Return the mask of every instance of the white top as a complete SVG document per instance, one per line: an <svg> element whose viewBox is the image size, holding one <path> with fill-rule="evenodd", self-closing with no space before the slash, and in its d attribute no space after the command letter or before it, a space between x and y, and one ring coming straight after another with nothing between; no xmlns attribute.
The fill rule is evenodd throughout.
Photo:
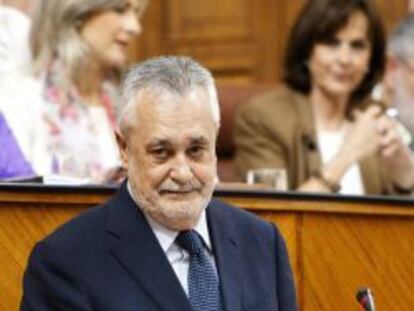
<svg viewBox="0 0 414 311"><path fill-rule="evenodd" d="M175 240L179 232L165 227L145 213L144 214L160 245L164 252L176 275L186 294L189 295L188 284L188 274L190 259L189 253L177 244ZM204 208L199 220L193 230L194 230L201 236L206 247L204 250L212 265L216 272L217 278L218 276L216 265L212 252L212 247L206 219L206 213ZM131 190L129 182L127 186L129 193L139 207L139 205Z"/></svg>
<svg viewBox="0 0 414 311"><path fill-rule="evenodd" d="M5 7L0 5L0 80L10 73L23 68L29 68L31 60L29 46L30 19L25 15L19 11L13 8Z"/></svg>
<svg viewBox="0 0 414 311"><path fill-rule="evenodd" d="M12 74L0 84L0 111L5 117L23 153L37 174L45 176L45 180L54 183L63 183L70 182L68 178L72 178L74 183L90 183L92 175L88 172L64 170L59 171L59 178L47 178L56 174L53 170L54 158L49 149L47 126L44 121L45 103L42 94L43 85L42 81L34 78L23 72L17 72ZM81 163L90 163L94 160L102 165L101 170L103 172L120 165L119 154L115 139L104 108L100 106L88 106L88 127L73 126L69 123L61 125L68 127L63 141L68 148L62 154L62 160L66 156L72 163L77 160Z"/></svg>
<svg viewBox="0 0 414 311"><path fill-rule="evenodd" d="M96 143L100 151L99 153L101 157L101 162L106 163L108 167L114 167L120 164L119 155L116 143L115 135L108 121L107 113L104 107L100 106L90 106L89 111L91 118L92 127L94 128Z"/></svg>
<svg viewBox="0 0 414 311"><path fill-rule="evenodd" d="M317 136L319 149L321 156L323 164L328 163L335 156L342 144L346 133L348 128L348 124L345 124L340 130L336 131L318 131ZM353 163L348 169L345 173L343 177L340 182L341 189L339 193L343 194L358 195L363 195L365 192L360 169L359 165L357 163Z"/></svg>
<svg viewBox="0 0 414 311"><path fill-rule="evenodd" d="M9 74L7 79L2 80L0 84L0 111L4 116L16 139L23 153L31 164L36 172L43 172L43 165L39 165L34 163L35 162L40 164L43 158L39 148L43 143L42 127L41 112L42 107L41 94L41 85L39 81L29 76L25 73L19 72L15 72ZM37 162L34 160L40 156Z"/></svg>

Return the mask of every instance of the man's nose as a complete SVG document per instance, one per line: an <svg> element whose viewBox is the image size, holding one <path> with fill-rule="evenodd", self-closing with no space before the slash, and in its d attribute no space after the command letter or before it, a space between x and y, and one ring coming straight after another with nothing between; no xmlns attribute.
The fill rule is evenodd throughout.
<svg viewBox="0 0 414 311"><path fill-rule="evenodd" d="M177 157L174 162L174 164L171 170L171 174L170 175L172 179L178 183L182 184L186 183L192 179L193 177L193 172L190 164L188 158L187 160L185 156L177 156Z"/></svg>

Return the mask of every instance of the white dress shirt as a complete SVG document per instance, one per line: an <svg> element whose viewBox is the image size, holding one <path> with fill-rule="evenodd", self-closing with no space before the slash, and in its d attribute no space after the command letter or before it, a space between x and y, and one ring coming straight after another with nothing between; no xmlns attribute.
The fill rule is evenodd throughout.
<svg viewBox="0 0 414 311"><path fill-rule="evenodd" d="M188 287L188 274L190 259L189 253L177 244L175 240L179 232L168 228L158 222L150 216L145 213L144 214L160 245L173 269L187 296L189 292ZM218 278L218 275L214 257L212 251L212 246L207 224L205 208L204 209L196 225L193 229L200 235L203 241L205 254L206 254L214 268ZM137 204L139 206L141 206L134 196L129 182L128 181L127 188L131 196Z"/></svg>

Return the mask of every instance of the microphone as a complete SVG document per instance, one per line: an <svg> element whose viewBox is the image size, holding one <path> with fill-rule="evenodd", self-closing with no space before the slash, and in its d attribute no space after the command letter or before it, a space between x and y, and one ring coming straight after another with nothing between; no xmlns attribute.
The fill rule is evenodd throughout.
<svg viewBox="0 0 414 311"><path fill-rule="evenodd" d="M356 294L356 298L365 311L375 311L374 299L372 293L372 292L369 288L365 287L360 287L362 288L359 288Z"/></svg>

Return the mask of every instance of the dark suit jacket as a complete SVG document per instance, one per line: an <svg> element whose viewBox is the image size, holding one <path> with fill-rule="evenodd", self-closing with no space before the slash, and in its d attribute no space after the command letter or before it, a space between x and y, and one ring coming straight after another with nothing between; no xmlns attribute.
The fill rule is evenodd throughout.
<svg viewBox="0 0 414 311"><path fill-rule="evenodd" d="M144 216L130 196L124 184L114 198L104 205L92 209L65 224L51 235L36 245L30 257L24 280L24 293L20 310L86 310L153 311L157 310L174 311L191 311L189 301L164 253ZM268 223L249 213L214 200L207 208L207 219L219 275L224 308L229 311L247 310L270 311L297 311L293 280L284 241L275 226Z"/></svg>

